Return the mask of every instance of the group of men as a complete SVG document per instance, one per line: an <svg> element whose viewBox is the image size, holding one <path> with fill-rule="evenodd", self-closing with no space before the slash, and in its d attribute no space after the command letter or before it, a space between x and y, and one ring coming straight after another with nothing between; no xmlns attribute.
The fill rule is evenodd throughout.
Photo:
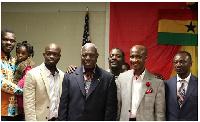
<svg viewBox="0 0 200 122"><path fill-rule="evenodd" d="M145 63L147 59L147 49L141 45L135 45L130 50L130 62L132 69L125 72L122 69L122 65L125 61L124 56L124 52L119 48L113 48L110 52L108 59L110 68L109 72L106 71L97 66L98 53L97 48L94 44L90 43L85 44L81 49L81 66L71 73L64 73L56 67L61 57L61 49L57 44L53 43L47 45L43 54L45 60L44 63L28 72L25 79L24 89L12 83L13 79L15 60L9 53L14 49L16 36L15 33L11 30L6 29L1 32L1 103L1 120L7 121L11 120L18 121L22 119L21 111L17 104L16 96L23 94L24 106L25 120L30 121L52 121L61 120L82 121L93 120L108 121L112 120L131 121L160 121L164 120L175 121L181 120L186 121L198 120L198 78L191 74L190 69L192 65L192 59L190 54L184 51L178 52L174 57L174 67L177 74L176 76L168 80L164 81L158 78L153 74L148 71L145 67Z"/></svg>

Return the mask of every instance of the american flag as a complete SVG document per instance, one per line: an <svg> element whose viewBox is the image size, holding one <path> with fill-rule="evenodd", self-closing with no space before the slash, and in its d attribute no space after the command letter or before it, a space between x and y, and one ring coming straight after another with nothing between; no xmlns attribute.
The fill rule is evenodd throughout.
<svg viewBox="0 0 200 122"><path fill-rule="evenodd" d="M83 41L82 46L83 46L87 43L91 43L89 36L89 11L87 11L85 17L85 23L84 28Z"/></svg>

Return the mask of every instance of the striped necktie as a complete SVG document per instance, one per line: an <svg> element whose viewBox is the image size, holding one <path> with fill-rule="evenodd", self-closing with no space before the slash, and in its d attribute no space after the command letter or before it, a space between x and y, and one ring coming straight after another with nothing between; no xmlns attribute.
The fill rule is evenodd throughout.
<svg viewBox="0 0 200 122"><path fill-rule="evenodd" d="M183 101L185 97L185 91L184 84L184 80L180 80L181 86L179 89L177 94L178 104L180 107L181 109L183 102Z"/></svg>

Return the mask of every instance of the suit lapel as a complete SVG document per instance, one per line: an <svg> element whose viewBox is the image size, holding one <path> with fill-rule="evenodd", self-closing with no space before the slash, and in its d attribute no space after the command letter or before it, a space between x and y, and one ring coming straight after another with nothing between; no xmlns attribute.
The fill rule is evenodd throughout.
<svg viewBox="0 0 200 122"><path fill-rule="evenodd" d="M41 67L40 71L41 69L41 73L40 73L46 88L47 93L50 99L49 92L49 84L47 78L45 67L45 64L43 62L40 67Z"/></svg>
<svg viewBox="0 0 200 122"><path fill-rule="evenodd" d="M62 86L63 78L63 74L60 73L63 72L59 70L59 74L60 82L60 96L61 98L62 90Z"/></svg>
<svg viewBox="0 0 200 122"><path fill-rule="evenodd" d="M193 91L196 85L197 85L197 81L196 83L195 80L192 76L192 74L190 78L190 79L186 93L186 95L184 99L183 104L184 106L184 104L187 100Z"/></svg>
<svg viewBox="0 0 200 122"><path fill-rule="evenodd" d="M92 80L91 83L88 93L86 97L86 100L94 90L100 81L101 81L102 77L100 76L102 76L102 72L101 71L98 67L99 66L96 66L96 70Z"/></svg>
<svg viewBox="0 0 200 122"><path fill-rule="evenodd" d="M138 105L140 105L140 103L142 100L147 90L146 82L150 82L151 85L151 79L149 75L149 73L145 68L145 74L142 82L142 86L140 91L140 95L138 103ZM138 106L138 107L139 107L140 106Z"/></svg>
<svg viewBox="0 0 200 122"><path fill-rule="evenodd" d="M127 96L123 98L126 98L130 105L130 106L131 107L126 109L131 110L132 95L132 91L133 87L132 89L133 83L132 85L133 81L133 70L128 71L128 74L127 74L125 79L127 79L123 81L122 80L122 84L124 84L126 87L125 88L124 90L128 90L124 93L127 93L122 95L126 95ZM126 83L127 84L126 85L125 84ZM124 83L123 83L124 82L126 82Z"/></svg>
<svg viewBox="0 0 200 122"><path fill-rule="evenodd" d="M173 98L173 99L175 102L177 107L179 108L177 97L177 76L175 76L171 81L170 85L169 83L171 89L170 90L169 92L173 93L171 94Z"/></svg>
<svg viewBox="0 0 200 122"><path fill-rule="evenodd" d="M84 86L83 72L83 67L81 67L75 71L75 76L76 74L75 79L76 80L83 95L84 96L86 96L85 85Z"/></svg>

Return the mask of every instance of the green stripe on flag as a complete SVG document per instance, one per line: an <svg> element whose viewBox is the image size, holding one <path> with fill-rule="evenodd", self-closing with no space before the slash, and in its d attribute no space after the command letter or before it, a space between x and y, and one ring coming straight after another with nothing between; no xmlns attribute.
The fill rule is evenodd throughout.
<svg viewBox="0 0 200 122"><path fill-rule="evenodd" d="M158 44L164 44L179 45L185 45L194 46L198 46L198 34L193 34L177 33L171 33L163 32L159 32L158 35Z"/></svg>

